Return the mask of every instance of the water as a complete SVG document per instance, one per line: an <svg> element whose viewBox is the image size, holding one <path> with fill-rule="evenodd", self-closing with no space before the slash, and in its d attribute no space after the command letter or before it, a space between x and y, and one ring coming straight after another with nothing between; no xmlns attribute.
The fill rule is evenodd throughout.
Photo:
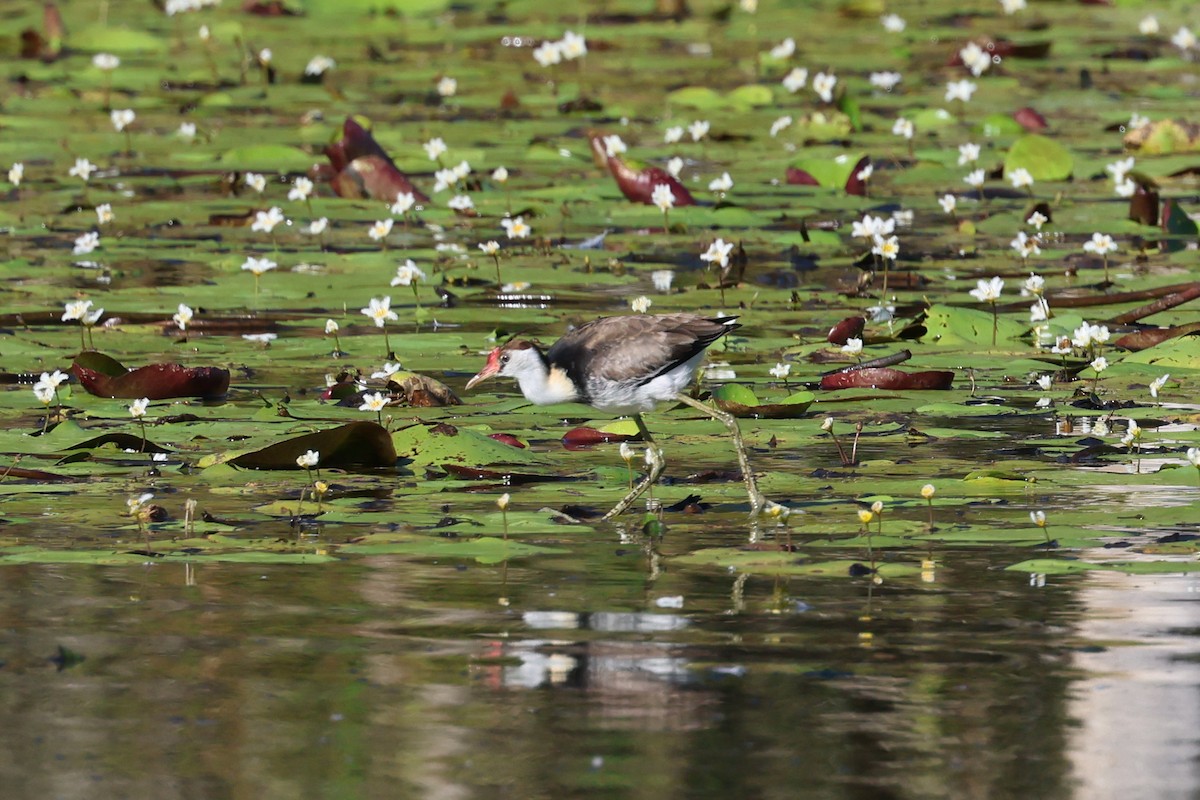
<svg viewBox="0 0 1200 800"><path fill-rule="evenodd" d="M975 552L947 552L929 583L876 587L862 580L785 580L665 571L639 544L599 536L572 557L491 566L370 556L322 570L226 565L97 568L48 565L10 567L5 571L0 761L5 798L87 797L397 797L458 798L625 797L1183 797L1195 782L1197 654L1194 580L1168 576L1059 576L1040 586L1022 574L994 571ZM52 660L60 646L83 660L57 667Z"/></svg>

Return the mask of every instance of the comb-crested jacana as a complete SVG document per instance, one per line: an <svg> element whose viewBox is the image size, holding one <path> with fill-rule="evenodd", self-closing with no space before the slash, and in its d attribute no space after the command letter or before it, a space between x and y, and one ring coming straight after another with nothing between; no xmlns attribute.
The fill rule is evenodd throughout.
<svg viewBox="0 0 1200 800"><path fill-rule="evenodd" d="M467 390L492 377L514 377L526 399L538 405L572 402L584 403L599 410L633 416L643 438L651 448L650 471L603 519L609 519L622 513L660 477L666 465L640 415L663 402L681 402L724 424L731 433L754 517L767 503L758 489L735 417L696 400L686 394L709 345L739 326L734 316L709 318L690 313L601 317L578 327L561 337L545 352L528 340L512 340L490 351L485 366L466 383Z"/></svg>

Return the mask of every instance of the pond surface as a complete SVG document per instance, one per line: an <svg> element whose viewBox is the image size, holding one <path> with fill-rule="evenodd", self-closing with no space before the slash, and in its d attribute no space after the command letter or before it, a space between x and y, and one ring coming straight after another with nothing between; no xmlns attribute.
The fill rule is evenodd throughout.
<svg viewBox="0 0 1200 800"><path fill-rule="evenodd" d="M978 555L955 554L929 583L880 590L847 581L747 578L655 570L640 542L608 540L539 564L489 567L378 556L326 570L235 565L112 567L22 566L6 571L3 607L3 772L7 797L719 797L1185 797L1196 783L1195 582L1175 576L1092 575L1034 587L1025 576L991 569ZM86 659L59 672L46 659L61 645ZM662 600L683 595L683 609L663 609Z"/></svg>
<svg viewBox="0 0 1200 800"><path fill-rule="evenodd" d="M543 2L455 3L433 0L310 0L274 17L268 4L230 4L162 16L140 1L63 6L65 36L33 4L3 11L0 165L23 164L0 189L0 796L8 798L891 798L1187 798L1200 788L1197 615L1200 473L1197 200L1200 151L1172 120L1198 106L1194 48L1175 30L1200 23L1189 5L1039 3L1007 15L1000 4L895 3L595 3L562 11ZM668 464L649 507L600 523L642 465L617 449L636 428L582 405L532 407L507 380L464 391L492 346L515 333L549 343L578 323L630 310L640 296L657 312L737 314L743 326L711 347L698 396L736 409L771 514L752 520L725 429L684 405L646 415ZM430 201L394 210L395 192L370 194L379 160L333 175L322 152L354 117ZM669 170L699 203L663 210L625 198L609 158ZM165 363L228 370L229 390L157 394L139 418L130 407L166 382L123 371ZM832 389L821 376L877 358L938 383ZM586 34L587 54L542 67L532 53L572 31ZM952 62L971 41L995 56L980 76ZM387 295L397 316L379 328L359 310ZM701 257L720 239L735 246L723 276ZM86 300L105 311L85 329L65 304ZM896 227L877 239L855 235L866 214ZM30 390L57 368L72 376L43 398ZM826 333L853 318L862 350ZM948 82L976 81L970 100L946 100ZM578 428L604 429L609 441L577 448ZM819 72L838 76L828 101L814 91ZM67 173L80 157L99 167L87 180ZM251 256L277 265L257 277L243 267ZM1094 253L1094 235L1115 237L1115 252ZM506 235L516 215L533 229L527 238ZM111 112L127 109L136 120L117 132ZM424 274L393 285L408 259ZM884 13L904 16L904 31L888 31ZM305 78L317 55L337 63ZM452 392L462 405L418 402ZM288 198L311 174L312 196ZM891 90L872 74L900 72ZM386 408L359 408L376 391ZM272 207L284 221L260 230Z"/></svg>

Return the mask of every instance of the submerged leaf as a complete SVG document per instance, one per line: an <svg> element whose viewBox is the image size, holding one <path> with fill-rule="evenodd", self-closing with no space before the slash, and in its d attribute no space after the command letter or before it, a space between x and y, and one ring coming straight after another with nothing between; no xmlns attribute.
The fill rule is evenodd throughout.
<svg viewBox="0 0 1200 800"><path fill-rule="evenodd" d="M116 359L94 352L85 352L77 356L71 370L85 390L94 395L104 397L126 399L148 398L154 400L187 397L213 398L223 396L229 389L230 374L228 370L217 367L186 367L175 364L155 364L127 371Z"/></svg>

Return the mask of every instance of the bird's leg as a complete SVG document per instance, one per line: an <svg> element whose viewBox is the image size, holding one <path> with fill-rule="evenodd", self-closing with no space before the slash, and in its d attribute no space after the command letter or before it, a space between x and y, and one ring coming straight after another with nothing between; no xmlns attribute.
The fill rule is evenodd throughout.
<svg viewBox="0 0 1200 800"><path fill-rule="evenodd" d="M737 420L731 414L707 405L684 394L676 394L677 400L701 412L726 426L731 434L751 506L751 516L757 518L766 505L766 499L759 491L753 474Z"/></svg>
<svg viewBox="0 0 1200 800"><path fill-rule="evenodd" d="M649 468L647 475L633 487L621 501L601 519L605 522L623 513L648 489L658 480L665 468L665 462L662 456L662 452L654 441L652 436L646 427L640 413L634 415L634 420L644 441L647 445L647 464Z"/></svg>
<svg viewBox="0 0 1200 800"><path fill-rule="evenodd" d="M645 425L641 414L640 412L633 415L633 419L637 427L639 434L643 441L650 445L654 444L653 436Z"/></svg>

